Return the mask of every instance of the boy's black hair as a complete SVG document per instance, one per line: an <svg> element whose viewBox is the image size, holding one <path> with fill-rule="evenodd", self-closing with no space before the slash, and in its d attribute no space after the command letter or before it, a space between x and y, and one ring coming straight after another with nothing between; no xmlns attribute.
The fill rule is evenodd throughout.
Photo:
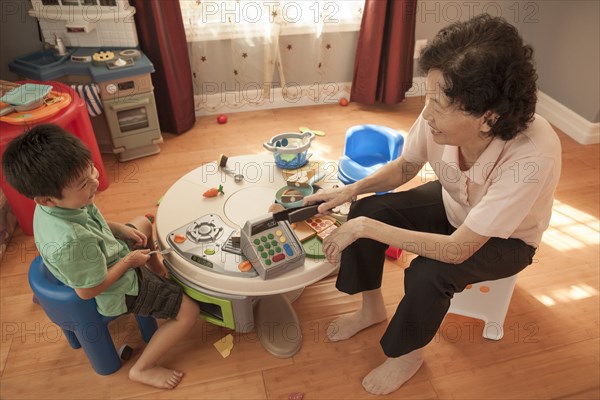
<svg viewBox="0 0 600 400"><path fill-rule="evenodd" d="M489 122L492 127L490 134L508 141L525 129L532 120L537 100L536 85L537 76L533 61L533 50L529 45L525 45L516 28L502 18L483 14L464 22L458 22L443 28L421 53L418 64L423 72L438 68L443 74L445 82L444 93L451 101L469 114L479 117L489 110L496 113L500 116L495 123Z"/></svg>
<svg viewBox="0 0 600 400"><path fill-rule="evenodd" d="M8 182L19 192L25 196L32 199L37 196L47 196L62 199L62 192L73 180L78 178L91 164L91 153L83 143L76 137L57 125L49 124L43 124L34 127L11 141L5 151L2 160L3 172Z"/></svg>

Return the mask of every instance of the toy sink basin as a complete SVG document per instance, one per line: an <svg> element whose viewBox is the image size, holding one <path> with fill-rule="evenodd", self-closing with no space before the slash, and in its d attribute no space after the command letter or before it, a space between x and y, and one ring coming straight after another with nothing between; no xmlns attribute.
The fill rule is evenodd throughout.
<svg viewBox="0 0 600 400"><path fill-rule="evenodd" d="M282 133L271 138L270 142L263 143L263 147L267 150L272 152L277 166L286 169L295 169L305 165L310 155L307 153L311 143L315 136L314 133L308 131L304 133Z"/></svg>
<svg viewBox="0 0 600 400"><path fill-rule="evenodd" d="M75 51L75 48L70 48L65 55L59 55L55 50L40 50L15 59L14 63L22 65L29 68L38 69L55 67L70 59L71 54Z"/></svg>

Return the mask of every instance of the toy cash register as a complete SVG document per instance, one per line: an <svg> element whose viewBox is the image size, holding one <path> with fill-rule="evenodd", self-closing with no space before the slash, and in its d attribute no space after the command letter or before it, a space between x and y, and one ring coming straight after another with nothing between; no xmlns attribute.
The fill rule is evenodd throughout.
<svg viewBox="0 0 600 400"><path fill-rule="evenodd" d="M291 226L290 222L301 221L316 214L318 205L312 205L283 211L247 221L241 231L241 246L243 254L252 264L254 268L263 279L273 278L304 264L306 254L302 245Z"/></svg>

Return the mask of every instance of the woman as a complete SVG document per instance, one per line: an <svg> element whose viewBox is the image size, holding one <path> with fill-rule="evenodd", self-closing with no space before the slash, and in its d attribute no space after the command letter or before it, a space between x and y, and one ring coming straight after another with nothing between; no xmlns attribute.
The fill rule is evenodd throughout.
<svg viewBox="0 0 600 400"><path fill-rule="evenodd" d="M318 212L323 213L362 194L390 191L410 181L428 161L438 179L410 190L363 198L352 205L348 221L324 240L324 251L329 262L341 262L336 287L347 294L362 293L362 308L351 315L338 318L328 327L328 337L333 341L348 339L361 330L386 319L386 310L380 289L386 248L391 245L417 254L405 272L405 293L380 343L388 359L364 378L363 386L370 393L385 394L395 391L416 373L423 361L423 347L432 340L442 322L454 293L460 292L469 284L508 277L517 273L529 265L550 219L554 192L558 182L561 164L559 139L547 121L535 114L537 76L533 64L531 47L524 44L516 29L503 19L482 15L465 22L455 23L441 30L420 56L420 68L426 72L426 106L409 132L402 155L367 178L345 187L319 193L306 199L307 204L322 201Z"/></svg>

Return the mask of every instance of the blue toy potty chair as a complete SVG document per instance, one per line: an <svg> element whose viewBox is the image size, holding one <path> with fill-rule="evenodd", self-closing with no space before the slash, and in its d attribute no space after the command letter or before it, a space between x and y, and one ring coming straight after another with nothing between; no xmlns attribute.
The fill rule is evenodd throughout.
<svg viewBox="0 0 600 400"><path fill-rule="evenodd" d="M344 153L339 162L338 169L338 178L345 184L351 184L371 174L400 155L402 150L404 139L400 133L390 128L371 124L354 126L348 129L345 140Z"/></svg>
<svg viewBox="0 0 600 400"><path fill-rule="evenodd" d="M404 140L403 136L398 132L390 128L378 125L356 125L348 129L345 140L344 154L341 158L338 165L338 177L340 181L347 185L364 178L373 173L386 164L395 159L401 154L403 146ZM390 246L386 252L389 257L397 259L401 256L401 249Z"/></svg>
<svg viewBox="0 0 600 400"><path fill-rule="evenodd" d="M53 276L44 264L41 257L37 256L31 263L28 275L29 283L35 297L36 302L40 304L51 321L58 325L63 331L72 348L76 349L83 348L94 370L101 375L108 375L117 371L121 365L120 357L116 350L108 329L108 323L119 317L105 317L98 313L95 300L82 300L73 289L63 284ZM148 343L158 326L153 317L136 317L144 341Z"/></svg>

